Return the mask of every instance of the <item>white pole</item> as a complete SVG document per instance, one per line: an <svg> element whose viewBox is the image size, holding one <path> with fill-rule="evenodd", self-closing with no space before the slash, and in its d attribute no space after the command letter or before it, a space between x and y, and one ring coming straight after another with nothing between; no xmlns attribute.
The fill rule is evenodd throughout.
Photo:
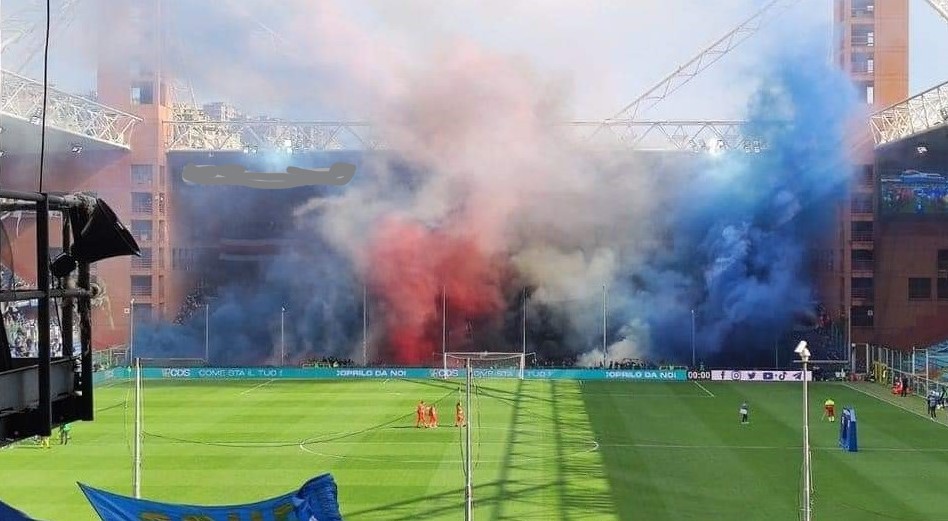
<svg viewBox="0 0 948 521"><path fill-rule="evenodd" d="M465 427L465 440L466 450L465 461L466 467L465 476L466 480L465 487L465 497L466 501L465 510L465 521L473 521L473 481L472 477L473 469L472 459L471 422L472 413L471 406L471 395L473 384L473 372L471 360L468 356L466 360L466 409L468 417Z"/></svg>
<svg viewBox="0 0 948 521"><path fill-rule="evenodd" d="M928 397L931 391L930 384L930 372L929 365L930 361L929 354L929 349L926 349L925 354L925 371L926 393L926 398Z"/></svg>
<svg viewBox="0 0 948 521"><path fill-rule="evenodd" d="M526 301L526 288L524 288L522 294L522 354L520 364L520 379L523 379L524 375L526 351L526 320L527 316Z"/></svg>
<svg viewBox="0 0 948 521"><path fill-rule="evenodd" d="M281 366L285 366L285 334L284 323L285 307L281 307Z"/></svg>
<svg viewBox="0 0 948 521"><path fill-rule="evenodd" d="M696 369L696 339L695 328L696 318L695 311L693 308L691 311L691 336L692 358L692 362L691 367L693 370Z"/></svg>
<svg viewBox="0 0 948 521"><path fill-rule="evenodd" d="M807 376L809 353L801 355L803 362L803 387L804 417L804 468L805 476L804 521L811 521L811 480L809 426L808 403L808 380Z"/></svg>
<svg viewBox="0 0 948 521"><path fill-rule="evenodd" d="M603 335L602 339L603 345L603 369L606 366L607 354L607 289L606 285L603 285L602 302Z"/></svg>
<svg viewBox="0 0 948 521"><path fill-rule="evenodd" d="M134 320L135 314L134 310L135 300L133 297L130 301L130 320L129 339L128 362L130 365L134 365Z"/></svg>
<svg viewBox="0 0 948 521"><path fill-rule="evenodd" d="M446 290L445 286L442 286L442 346L443 368L445 371L444 378L447 378L447 366L446 343Z"/></svg>
<svg viewBox="0 0 948 521"><path fill-rule="evenodd" d="M367 368L367 290L365 284L363 287L363 353L363 366Z"/></svg>
<svg viewBox="0 0 948 521"><path fill-rule="evenodd" d="M141 498L141 479L142 425L142 398L141 369L140 360L136 359L134 363L135 369L135 412L134 438L133 486L133 494L136 499Z"/></svg>
<svg viewBox="0 0 948 521"><path fill-rule="evenodd" d="M209 303L205 303L205 364L209 366Z"/></svg>
<svg viewBox="0 0 948 521"><path fill-rule="evenodd" d="M847 315L847 332L846 337L847 355L850 360L851 372L855 373L855 359L854 346L852 339L852 304L850 299L848 304Z"/></svg>

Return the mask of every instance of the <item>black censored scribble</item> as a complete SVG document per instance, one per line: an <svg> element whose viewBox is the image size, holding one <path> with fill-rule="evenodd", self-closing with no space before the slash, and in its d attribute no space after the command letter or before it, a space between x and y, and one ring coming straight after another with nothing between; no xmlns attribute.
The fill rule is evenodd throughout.
<svg viewBox="0 0 948 521"><path fill-rule="evenodd" d="M185 181L196 184L207 185L219 185L242 186L263 189L282 189L321 185L342 186L348 184L354 176L356 169L355 165L347 163L334 163L330 168L320 169L307 169L289 166L285 173L261 173L247 171L244 167L237 165L196 165L190 164L184 167L182 176Z"/></svg>

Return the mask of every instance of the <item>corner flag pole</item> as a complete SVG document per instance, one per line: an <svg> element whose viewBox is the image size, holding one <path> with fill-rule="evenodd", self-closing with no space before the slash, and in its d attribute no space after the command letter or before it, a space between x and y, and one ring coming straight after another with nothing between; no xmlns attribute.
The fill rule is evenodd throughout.
<svg viewBox="0 0 948 521"><path fill-rule="evenodd" d="M141 499L141 464L142 442L142 397L141 374L141 368L140 359L135 358L135 412L134 438L133 490L134 498Z"/></svg>

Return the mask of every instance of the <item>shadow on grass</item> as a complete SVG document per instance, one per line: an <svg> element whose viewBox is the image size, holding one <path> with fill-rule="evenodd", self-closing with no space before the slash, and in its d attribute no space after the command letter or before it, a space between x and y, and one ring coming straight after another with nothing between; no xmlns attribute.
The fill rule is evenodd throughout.
<svg viewBox="0 0 948 521"><path fill-rule="evenodd" d="M585 419L585 408L580 395L562 396L568 390L563 386L552 385L547 398L534 393L525 393L523 382L519 382L516 389L511 391L485 386L478 387L479 397L495 400L511 406L510 420L504 435L503 453L496 479L478 482L477 448L475 443L474 496L474 517L494 520L603 519L615 517L615 506L607 493L590 493L585 480L603 477L603 468L593 456L575 453L576 446L588 442L589 426ZM346 519L376 519L381 517L395 521L420 520L438 518L464 518L464 488L458 487L441 493L409 498L370 508L346 512ZM538 462L535 457L534 437L526 435L543 426L543 436L553 444L551 459ZM537 414L535 409L546 404L549 416ZM472 414L470 419L476 433L477 423Z"/></svg>

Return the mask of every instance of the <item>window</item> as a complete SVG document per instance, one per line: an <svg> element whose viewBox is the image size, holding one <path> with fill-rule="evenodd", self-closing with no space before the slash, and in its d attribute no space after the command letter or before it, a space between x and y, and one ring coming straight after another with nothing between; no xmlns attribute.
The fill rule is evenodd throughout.
<svg viewBox="0 0 948 521"><path fill-rule="evenodd" d="M937 298L940 300L948 300L948 277L939 277L937 280Z"/></svg>
<svg viewBox="0 0 948 521"><path fill-rule="evenodd" d="M871 214L873 211L873 207L872 196L869 194L857 194L852 196L851 203L851 212L854 214Z"/></svg>
<svg viewBox="0 0 948 521"><path fill-rule="evenodd" d="M134 303L134 319L136 323L149 322L153 317L153 309L151 304L147 303Z"/></svg>
<svg viewBox="0 0 948 521"><path fill-rule="evenodd" d="M911 300L926 300L931 298L932 288L931 278L908 278L908 298Z"/></svg>
<svg viewBox="0 0 948 521"><path fill-rule="evenodd" d="M158 205L158 210L160 215L164 215L165 213L166 208L165 201L165 193L161 193L157 195Z"/></svg>
<svg viewBox="0 0 948 521"><path fill-rule="evenodd" d="M131 222L131 227L130 231L135 239L145 241L151 241L153 236L153 222L150 220L139 220L133 219Z"/></svg>
<svg viewBox="0 0 948 521"><path fill-rule="evenodd" d="M160 269L164 269L165 265L164 261L165 253L165 248L161 247L159 247L157 261L157 267Z"/></svg>
<svg viewBox="0 0 948 521"><path fill-rule="evenodd" d="M166 184L166 168L164 165L160 165L159 168L159 182L161 187L164 187Z"/></svg>
<svg viewBox="0 0 948 521"><path fill-rule="evenodd" d="M937 269L939 278L948 278L948 250L938 250L937 255Z"/></svg>
<svg viewBox="0 0 948 521"><path fill-rule="evenodd" d="M131 103L134 105L149 105L154 103L154 90L152 82L135 82L131 88Z"/></svg>
<svg viewBox="0 0 948 521"><path fill-rule="evenodd" d="M194 250L187 248L174 248L172 254L172 269L183 271L190 271L193 269L194 259Z"/></svg>
<svg viewBox="0 0 948 521"><path fill-rule="evenodd" d="M873 31L869 31L866 36L866 45L870 47L874 46L874 33Z"/></svg>
<svg viewBox="0 0 948 521"><path fill-rule="evenodd" d="M148 247L143 247L139 257L133 256L131 258L131 265L133 269L143 269L150 270L153 264L152 253L152 248Z"/></svg>
<svg viewBox="0 0 948 521"><path fill-rule="evenodd" d="M870 105L874 104L874 86L869 84L866 88L866 103Z"/></svg>
<svg viewBox="0 0 948 521"><path fill-rule="evenodd" d="M874 58L872 53L855 53L852 57L852 62L851 66L852 72L859 74L874 73Z"/></svg>
<svg viewBox="0 0 948 521"><path fill-rule="evenodd" d="M854 250L851 252L852 258L851 257L852 265L852 271L864 271L862 272L872 271L874 266L874 256L872 250Z"/></svg>
<svg viewBox="0 0 948 521"><path fill-rule="evenodd" d="M861 186L868 188L874 188L874 165L863 165L859 168L858 175L858 181Z"/></svg>
<svg viewBox="0 0 948 521"><path fill-rule="evenodd" d="M874 323L874 314L872 306L854 306L851 308L852 318L852 326L857 327L873 327Z"/></svg>
<svg viewBox="0 0 948 521"><path fill-rule="evenodd" d="M874 4L875 0L852 0L852 16L855 17L871 15L874 11Z"/></svg>
<svg viewBox="0 0 948 521"><path fill-rule="evenodd" d="M149 275L133 275L131 278L131 296L152 296L152 277Z"/></svg>
<svg viewBox="0 0 948 521"><path fill-rule="evenodd" d="M871 278L853 278L851 288L852 299L873 299L874 280Z"/></svg>
<svg viewBox="0 0 948 521"><path fill-rule="evenodd" d="M153 165L141 164L133 164L131 167L131 175L133 184L140 187L143 186L151 187L153 183Z"/></svg>
<svg viewBox="0 0 948 521"><path fill-rule="evenodd" d="M153 198L151 193L137 192L131 192L132 200L132 213L140 213L149 214L153 213Z"/></svg>
<svg viewBox="0 0 948 521"><path fill-rule="evenodd" d="M855 242L871 242L873 239L873 221L851 221L852 240Z"/></svg>

